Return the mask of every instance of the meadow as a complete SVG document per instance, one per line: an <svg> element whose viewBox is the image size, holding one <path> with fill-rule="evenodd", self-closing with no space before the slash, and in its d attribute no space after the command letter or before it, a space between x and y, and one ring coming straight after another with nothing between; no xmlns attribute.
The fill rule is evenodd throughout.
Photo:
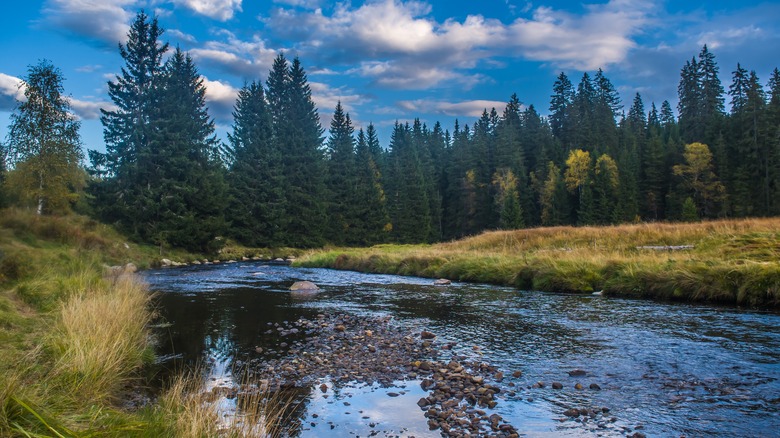
<svg viewBox="0 0 780 438"><path fill-rule="evenodd" d="M355 270L365 272L409 275L512 286L525 290L583 293L601 292L606 295L651 299L706 302L755 307L778 307L780 300L780 218L723 220L694 223L648 223L598 227L555 227L489 232L455 241L431 245L380 245L369 248L328 248L307 253L296 261L298 266Z"/></svg>

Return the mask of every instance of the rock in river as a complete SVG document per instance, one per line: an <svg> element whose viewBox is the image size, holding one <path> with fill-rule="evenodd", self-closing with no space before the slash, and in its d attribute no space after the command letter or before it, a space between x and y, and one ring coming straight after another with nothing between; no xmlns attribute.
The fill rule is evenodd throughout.
<svg viewBox="0 0 780 438"><path fill-rule="evenodd" d="M291 291L316 291L320 288L315 284L309 281L296 281L290 288Z"/></svg>

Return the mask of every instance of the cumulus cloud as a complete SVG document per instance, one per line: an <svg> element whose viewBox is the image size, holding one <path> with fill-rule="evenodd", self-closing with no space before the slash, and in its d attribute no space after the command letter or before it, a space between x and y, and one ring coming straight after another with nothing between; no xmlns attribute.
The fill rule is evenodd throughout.
<svg viewBox="0 0 780 438"><path fill-rule="evenodd" d="M191 49L189 52L196 61L201 62L215 66L231 74L250 79L265 77L268 73L277 54L277 50L268 48L264 40L257 36L250 41L241 40L229 31L222 30L219 35L225 38L221 41L213 40L207 42L198 48Z"/></svg>
<svg viewBox="0 0 780 438"><path fill-rule="evenodd" d="M109 47L116 47L116 44L125 40L133 13L128 12L137 6L137 0L102 0L98 2L83 0L48 0L43 9L44 23L55 26L67 32L87 37Z"/></svg>
<svg viewBox="0 0 780 438"><path fill-rule="evenodd" d="M239 90L228 83L218 80L210 80L206 77L202 77L206 88L206 93L205 97L211 116L220 123L229 123L232 119L232 111L235 105Z"/></svg>
<svg viewBox="0 0 780 438"><path fill-rule="evenodd" d="M19 78L2 73L0 73L0 111L12 111L16 106L17 101L24 99L24 90L20 86L24 83Z"/></svg>
<svg viewBox="0 0 780 438"><path fill-rule="evenodd" d="M71 111L80 119L85 120L94 120L99 119L101 114L100 109L110 110L116 110L116 106L112 103L103 101L95 101L76 99L70 98Z"/></svg>
<svg viewBox="0 0 780 438"><path fill-rule="evenodd" d="M473 85L485 78L464 73L482 63L489 65L495 56L502 56L548 62L556 66L591 70L622 61L636 44L633 39L649 22L653 9L649 0L611 0L608 4L586 5L584 14L575 14L544 7L535 8L531 18L519 18L510 23L473 14L460 21L453 19L438 22L432 18L430 4L419 1L382 0L365 3L354 9L347 3L338 4L329 16L321 9L306 11L279 8L263 21L277 34L299 42L296 48L306 56L312 56L334 63L361 63L352 72L371 78L379 85L391 88L427 88L447 81Z"/></svg>
<svg viewBox="0 0 780 438"><path fill-rule="evenodd" d="M183 6L197 13L217 20L224 21L230 20L234 15L236 11L242 11L241 5L243 0L174 0L175 4Z"/></svg>
<svg viewBox="0 0 780 438"><path fill-rule="evenodd" d="M23 81L19 78L2 73L0 73L0 111L12 111L16 108L17 102L26 100L24 93L26 87ZM115 108L113 104L106 102L94 101L68 98L71 108L71 112L79 118L89 120L100 118L100 108L111 109Z"/></svg>
<svg viewBox="0 0 780 438"><path fill-rule="evenodd" d="M178 40L190 43L194 43L198 41L196 39L193 35L185 33L177 29L166 29L166 35Z"/></svg>
<svg viewBox="0 0 780 438"><path fill-rule="evenodd" d="M416 113L433 114L439 114L456 117L460 116L469 117L480 117L485 110L489 111L494 108L500 113L506 108L506 102L487 100L472 100L456 102L452 102L436 100L429 100L421 99L419 100L410 100L400 101L396 104L405 111Z"/></svg>

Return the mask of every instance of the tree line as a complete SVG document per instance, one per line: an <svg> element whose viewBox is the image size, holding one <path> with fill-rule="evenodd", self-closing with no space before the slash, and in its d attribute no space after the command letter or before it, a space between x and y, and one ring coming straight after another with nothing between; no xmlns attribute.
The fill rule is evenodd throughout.
<svg viewBox="0 0 780 438"><path fill-rule="evenodd" d="M437 122L430 126L420 120L394 124L389 145L382 147L373 124L357 130L339 102L325 137L301 60L278 55L265 82L252 81L239 91L227 144L218 141L205 101L205 86L190 55L161 41L163 30L155 19L140 12L130 28L127 43L118 46L125 65L108 87L114 108L102 111L106 152L89 151L89 165L83 170L78 123L70 114L59 71L46 61L29 69L25 97L14 113L0 163L0 179L4 179L5 202L34 204L39 212L60 212L74 203L74 193L82 193L79 208L120 228L138 240L199 250L214 250L228 237L250 246L318 247L325 244L366 245L387 242L436 242L490 230L540 226L610 224L635 221L686 220L725 217L780 215L780 72L775 68L765 88L755 73L737 64L728 91L724 90L715 58L706 46L681 68L677 117L668 101L646 107L638 92L626 110L617 91L603 71L583 74L576 86L563 72L554 81L547 118L512 95L501 113L488 109L470 126L456 123L451 131Z"/></svg>

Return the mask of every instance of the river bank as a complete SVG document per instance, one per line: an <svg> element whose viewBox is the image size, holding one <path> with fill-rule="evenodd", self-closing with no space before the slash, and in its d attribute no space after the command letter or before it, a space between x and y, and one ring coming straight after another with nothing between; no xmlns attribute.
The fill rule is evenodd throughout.
<svg viewBox="0 0 780 438"><path fill-rule="evenodd" d="M0 209L0 436L182 436L180 425L173 421L187 406L183 395L186 385L163 392L158 403L135 396L146 384L146 372L155 361L155 340L150 332L155 310L150 304L152 295L134 271L154 265L160 257L160 248L130 243L110 227L81 216L38 216L28 210ZM170 251L166 255L173 258L188 257L184 252Z"/></svg>
<svg viewBox="0 0 780 438"><path fill-rule="evenodd" d="M295 266L354 270L364 272L409 275L512 286L525 290L583 293L601 292L606 295L770 308L780 307L780 218L727 220L685 224L643 224L602 227L561 227L489 232L454 242L431 245L381 245L370 248L335 248L309 252L295 261Z"/></svg>

